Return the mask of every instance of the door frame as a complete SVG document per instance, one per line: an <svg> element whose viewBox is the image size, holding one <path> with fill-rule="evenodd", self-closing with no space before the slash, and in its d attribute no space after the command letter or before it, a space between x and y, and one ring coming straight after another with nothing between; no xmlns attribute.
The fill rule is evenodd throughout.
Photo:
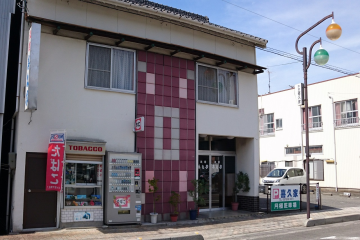
<svg viewBox="0 0 360 240"><path fill-rule="evenodd" d="M198 170L199 168L198 163L199 165L198 158L200 156L208 156L209 158L209 164L212 156L222 156L223 158L223 168L225 171L225 157L227 156L231 156L235 157L235 171L236 173L237 165L236 160L237 160L235 151L220 151L202 150L198 150L198 152L196 160L196 179L198 179ZM209 208L199 210L200 212L215 211L224 210L229 209L226 207L212 208L212 204L211 187L212 179L213 178L209 177ZM225 174L223 174L223 190L225 193ZM221 194L223 195L223 205L225 202L225 194ZM211 167L209 170L209 176L211 176Z"/></svg>

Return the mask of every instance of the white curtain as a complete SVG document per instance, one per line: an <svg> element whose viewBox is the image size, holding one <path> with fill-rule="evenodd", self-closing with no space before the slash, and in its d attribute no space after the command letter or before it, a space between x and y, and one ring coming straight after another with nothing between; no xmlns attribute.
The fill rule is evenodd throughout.
<svg viewBox="0 0 360 240"><path fill-rule="evenodd" d="M219 85L219 102L222 103L234 105L237 105L236 92L237 89L236 84L236 75L235 73L219 69L218 73Z"/></svg>
<svg viewBox="0 0 360 240"><path fill-rule="evenodd" d="M111 49L102 47L94 46L90 45L89 47L88 66L88 72L87 85L90 86L109 88L110 86L110 79L111 73L110 75L111 67Z"/></svg>
<svg viewBox="0 0 360 240"><path fill-rule="evenodd" d="M200 100L212 102L218 103L218 93L217 74L217 70L212 68L203 66L199 66L198 69L198 99Z"/></svg>
<svg viewBox="0 0 360 240"><path fill-rule="evenodd" d="M112 88L122 89L127 90L133 90L134 68L134 54L133 52L116 49L113 49L113 56L112 77Z"/></svg>

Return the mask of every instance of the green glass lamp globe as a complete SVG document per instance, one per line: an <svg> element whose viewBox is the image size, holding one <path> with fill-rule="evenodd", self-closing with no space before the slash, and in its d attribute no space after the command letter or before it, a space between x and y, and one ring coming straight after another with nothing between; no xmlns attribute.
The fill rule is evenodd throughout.
<svg viewBox="0 0 360 240"><path fill-rule="evenodd" d="M319 65L324 65L328 62L329 58L329 53L324 49L320 46L320 49L315 52L314 57L314 61Z"/></svg>

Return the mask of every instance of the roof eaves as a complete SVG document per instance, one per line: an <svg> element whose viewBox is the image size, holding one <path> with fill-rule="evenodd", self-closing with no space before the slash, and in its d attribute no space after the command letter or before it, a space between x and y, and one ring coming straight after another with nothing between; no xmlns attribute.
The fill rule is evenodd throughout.
<svg viewBox="0 0 360 240"><path fill-rule="evenodd" d="M146 13L161 15L162 17L175 19L178 21L189 23L193 25L224 34L243 40L253 43L260 47L266 47L268 40L251 35L219 25L210 22L208 17L186 11L146 0L78 0L85 2L99 2L107 4L111 4L117 6L122 6L122 7L135 9L139 11L148 12Z"/></svg>

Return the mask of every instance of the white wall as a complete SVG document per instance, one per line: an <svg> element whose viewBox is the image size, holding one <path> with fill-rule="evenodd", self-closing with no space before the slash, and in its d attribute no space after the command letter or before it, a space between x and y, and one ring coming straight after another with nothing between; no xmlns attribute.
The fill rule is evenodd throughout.
<svg viewBox="0 0 360 240"><path fill-rule="evenodd" d="M298 160L298 166L302 166L301 155L285 155L285 147L301 146L300 119L300 111L295 99L295 91L292 89L258 97L258 108L264 108L265 114L274 113L274 119L283 118L283 130L275 131L275 136L265 137L260 137L260 161L280 161L277 166L285 166L284 160L291 161ZM323 127L322 131L310 131L309 138L310 146L315 145L323 145L323 154L312 154L311 158L322 159L335 159L334 150L333 111L333 106L329 94L333 97L334 102L353 99L357 99L359 106L360 94L360 82L358 77L350 76L309 85L309 106L321 105ZM335 129L337 165L338 171L338 188L360 188L360 177L356 170L360 168L360 125L358 127ZM324 162L324 181L320 181L320 186L327 187L335 187L335 165L333 164ZM305 134L303 134L303 141L305 146Z"/></svg>
<svg viewBox="0 0 360 240"><path fill-rule="evenodd" d="M236 137L236 155L237 167L236 172L242 171L248 173L250 180L250 192L246 193L240 193L241 195L250 196L258 196L259 172L258 168L259 164L259 141L258 124L257 101L257 79L256 75L254 75L238 72L239 89L239 107L237 108L228 107L198 102L196 105L196 129L197 135L202 134L224 136L231 136Z"/></svg>
<svg viewBox="0 0 360 240"><path fill-rule="evenodd" d="M134 134L132 130L135 117L135 94L131 94L85 89L84 82L86 47L85 41L51 35L42 33L41 39L39 80L38 85L38 108L32 115L32 120L29 124L31 114L24 111L24 98L21 98L20 109L17 125L16 149L17 153L17 166L14 184L13 207L13 227L14 231L22 230L23 213L25 162L26 152L47 152L50 130L65 129L68 137L85 137L106 140L106 150L124 152L134 152ZM25 74L23 74L21 90L25 84Z"/></svg>
<svg viewBox="0 0 360 240"><path fill-rule="evenodd" d="M227 40L182 27L135 15L128 13L106 8L93 4L86 3L75 0L28 0L28 6L30 15L52 20L98 29L154 40L195 49L214 54L216 54L230 58L243 61L250 63L255 64L255 52L253 47L246 46Z"/></svg>

